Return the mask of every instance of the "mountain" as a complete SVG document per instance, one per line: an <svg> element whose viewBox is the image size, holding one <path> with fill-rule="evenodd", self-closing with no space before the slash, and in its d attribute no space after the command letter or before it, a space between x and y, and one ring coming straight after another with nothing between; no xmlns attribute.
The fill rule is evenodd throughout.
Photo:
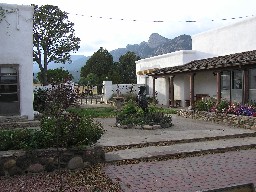
<svg viewBox="0 0 256 192"><path fill-rule="evenodd" d="M118 61L120 56L125 54L126 52L130 51L135 53L143 59L146 58L159 55L168 53L180 50L191 50L192 48L192 40L190 35L181 35L173 39L169 39L162 36L157 33L152 33L149 38L148 42L143 41L139 44L130 45L129 43L126 47L127 48L120 48L110 51L110 53L113 57L114 61Z"/></svg>
<svg viewBox="0 0 256 192"><path fill-rule="evenodd" d="M61 63L50 62L48 65L48 69L52 69L61 68L61 67L65 70L67 70L73 75L75 83L76 81L77 83L80 78L80 74L81 68L82 67L86 64L86 61L91 57L87 57L83 55L71 55L71 60L72 62L70 64L68 63L63 64ZM40 70L38 64L34 62L33 67L34 78L36 78L37 74Z"/></svg>

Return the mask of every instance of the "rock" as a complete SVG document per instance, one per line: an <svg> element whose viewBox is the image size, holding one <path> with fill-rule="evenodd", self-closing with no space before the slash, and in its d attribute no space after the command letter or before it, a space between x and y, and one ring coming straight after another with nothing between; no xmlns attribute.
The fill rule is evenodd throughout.
<svg viewBox="0 0 256 192"><path fill-rule="evenodd" d="M22 175L22 169L16 166L15 166L11 168L8 172L10 176L18 175Z"/></svg>
<svg viewBox="0 0 256 192"><path fill-rule="evenodd" d="M54 162L49 162L49 163L45 165L45 171L50 172L52 172L57 168L54 164Z"/></svg>
<svg viewBox="0 0 256 192"><path fill-rule="evenodd" d="M12 159L8 160L4 163L4 169L6 170L10 169L15 166L16 166L16 160Z"/></svg>
<svg viewBox="0 0 256 192"><path fill-rule="evenodd" d="M75 156L77 157L73 157L68 163L68 169L69 169L71 170L84 168L84 164L83 159L79 156Z"/></svg>
<svg viewBox="0 0 256 192"><path fill-rule="evenodd" d="M0 176L5 176L5 170L4 172L2 165L0 168Z"/></svg>
<svg viewBox="0 0 256 192"><path fill-rule="evenodd" d="M149 125L143 125L143 129L148 130L153 130L153 126Z"/></svg>
<svg viewBox="0 0 256 192"><path fill-rule="evenodd" d="M35 163L37 164L32 164L28 167L27 171L31 173L39 173L44 171L44 166L39 163Z"/></svg>

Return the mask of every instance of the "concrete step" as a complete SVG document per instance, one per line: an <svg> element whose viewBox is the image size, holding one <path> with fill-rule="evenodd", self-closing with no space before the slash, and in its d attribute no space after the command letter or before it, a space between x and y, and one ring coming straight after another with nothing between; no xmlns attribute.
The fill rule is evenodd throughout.
<svg viewBox="0 0 256 192"><path fill-rule="evenodd" d="M28 121L24 121L8 122L4 122L0 123L0 129L8 129L23 128L35 127L39 127L40 126L40 122L39 120L35 120L31 121L27 120Z"/></svg>
<svg viewBox="0 0 256 192"><path fill-rule="evenodd" d="M28 121L28 117L26 116L0 116L0 124L2 123L17 122L21 122Z"/></svg>
<svg viewBox="0 0 256 192"><path fill-rule="evenodd" d="M152 146L137 148L133 148L114 151L106 152L105 155L106 162L130 161L133 160L152 159L162 157L170 157L191 155L196 154L210 152L218 152L234 150L238 149L251 148L256 148L256 137L255 135L251 137L233 138L220 139L207 141L189 142L170 145L164 146L158 145L160 146Z"/></svg>

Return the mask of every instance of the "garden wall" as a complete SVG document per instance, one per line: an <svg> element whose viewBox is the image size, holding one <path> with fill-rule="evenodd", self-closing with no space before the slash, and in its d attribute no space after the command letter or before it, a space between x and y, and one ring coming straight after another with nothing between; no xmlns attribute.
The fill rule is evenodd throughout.
<svg viewBox="0 0 256 192"><path fill-rule="evenodd" d="M103 81L103 88L102 93L103 91L103 99L104 103L108 103L107 102L113 95L120 95L130 93L135 93L137 96L139 89L140 86L146 86L143 84L112 84L112 81Z"/></svg>
<svg viewBox="0 0 256 192"><path fill-rule="evenodd" d="M240 116L236 115L219 113L202 111L198 111L183 109L177 111L177 115L182 116L186 118L198 119L199 120L209 121L215 123L229 125L229 126L242 128L256 130L256 117L248 116Z"/></svg>
<svg viewBox="0 0 256 192"><path fill-rule="evenodd" d="M105 161L105 154L101 146L97 146L95 147L90 147L83 149L67 149L61 148L58 153L57 148L25 151L20 150L14 151L0 151L0 176L9 176L27 174L31 173L50 172L54 171L58 169L58 154L60 154L60 168L68 169L70 170L81 169L87 166Z"/></svg>

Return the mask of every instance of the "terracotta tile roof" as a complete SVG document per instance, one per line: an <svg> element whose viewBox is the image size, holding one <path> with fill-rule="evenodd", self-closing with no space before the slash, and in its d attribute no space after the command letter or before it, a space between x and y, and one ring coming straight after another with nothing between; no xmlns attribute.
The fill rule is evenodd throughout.
<svg viewBox="0 0 256 192"><path fill-rule="evenodd" d="M194 71L199 71L211 69L216 69L232 67L239 66L254 64L255 66L256 62L256 50L252 50L254 51L250 51L238 53L222 56L215 57L204 59L199 60L195 60L183 65L163 68L156 70L147 75L156 75L171 74Z"/></svg>

